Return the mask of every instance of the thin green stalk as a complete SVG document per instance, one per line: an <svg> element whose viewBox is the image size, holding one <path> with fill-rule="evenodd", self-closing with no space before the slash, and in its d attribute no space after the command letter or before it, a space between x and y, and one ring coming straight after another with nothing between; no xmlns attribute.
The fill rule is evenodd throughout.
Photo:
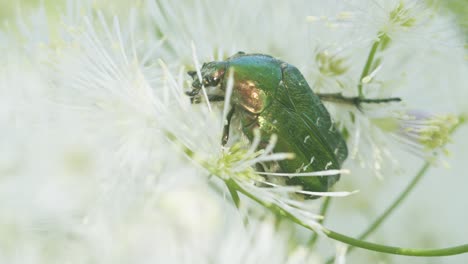
<svg viewBox="0 0 468 264"><path fill-rule="evenodd" d="M428 257L443 256L447 256L468 253L468 244L464 244L459 246L443 248L426 249L393 247L380 244L372 243L350 237L336 232L326 228L322 227L321 231L330 238L347 244L352 246L383 253L411 256L424 256ZM317 231L290 213L278 206L274 204L262 201L259 198L245 190L233 180L229 179L227 184L235 188L239 192L245 195L249 198L275 213L284 217L286 217L295 223L315 232Z"/></svg>
<svg viewBox="0 0 468 264"><path fill-rule="evenodd" d="M407 186L394 201L366 230L357 238L360 240L362 240L366 238L376 230L387 218L408 196L415 187L420 181L429 169L431 165L430 161L426 161L422 167L419 170L415 176ZM464 115L459 118L459 123L451 129L450 134L453 134L465 121ZM332 264L335 258L331 256L331 258L327 260L326 264ZM355 247L349 247L346 254L349 254Z"/></svg>
<svg viewBox="0 0 468 264"><path fill-rule="evenodd" d="M325 219L325 216L327 212L330 205L331 199L331 197L325 197L321 207L320 213L319 214L324 217L318 220L318 222L322 225ZM318 234L314 232L311 238L308 243L309 247L312 248L313 248L318 238Z"/></svg>
<svg viewBox="0 0 468 264"><path fill-rule="evenodd" d="M234 203L237 208L239 209L240 203L240 198L235 187L235 186L232 185L231 181L226 181L226 185L230 193Z"/></svg>
<svg viewBox="0 0 468 264"><path fill-rule="evenodd" d="M359 239L365 239L379 227L382 223L406 198L420 181L426 173L431 166L431 162L425 162L413 179L403 191L391 205L359 236ZM349 252L353 249L349 247L348 252Z"/></svg>
<svg viewBox="0 0 468 264"><path fill-rule="evenodd" d="M424 249L416 248L407 248L395 247L372 243L357 239L332 231L333 230L323 229L324 233L330 238L350 245L356 247L378 252L392 254L410 256L433 257L448 256L466 253L468 253L468 244L464 244L459 246L443 248Z"/></svg>
<svg viewBox="0 0 468 264"><path fill-rule="evenodd" d="M376 53L379 45L380 44L380 40L376 40L373 44L367 58L367 60L360 77L358 85L358 94L359 98L363 98L364 97L362 80L367 76L368 76L370 70Z"/></svg>
<svg viewBox="0 0 468 264"><path fill-rule="evenodd" d="M360 240L362 240L366 238L380 226L383 222L402 202L410 193L422 178L430 167L431 163L426 161L425 163L418 172L412 180L403 191L387 209L357 238ZM334 262L335 257L331 257L331 258L327 260L326 264L330 264ZM349 247L346 253L349 254L355 247Z"/></svg>

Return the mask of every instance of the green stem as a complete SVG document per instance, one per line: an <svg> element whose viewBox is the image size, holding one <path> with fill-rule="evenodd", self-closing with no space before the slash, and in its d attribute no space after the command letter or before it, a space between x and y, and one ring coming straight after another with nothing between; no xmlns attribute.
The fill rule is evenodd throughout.
<svg viewBox="0 0 468 264"><path fill-rule="evenodd" d="M401 255L412 256L425 256L429 257L440 256L447 256L468 253L468 244L452 247L445 248L427 249L405 248L395 247L372 243L353 238L336 232L326 228L322 227L322 232L330 238L350 245L356 247L367 249L373 251L384 253ZM233 180L226 180L228 184L244 195L275 213L286 217L295 223L315 232L317 231L290 213L278 206L272 203L264 202L254 195L245 190Z"/></svg>
<svg viewBox="0 0 468 264"><path fill-rule="evenodd" d="M330 238L353 246L374 251L391 254L410 256L420 256L431 257L448 256L466 253L468 253L468 244L453 247L441 248L427 249L409 248L405 248L395 247L372 243L357 239L332 231L333 230L323 229L324 233Z"/></svg>
<svg viewBox="0 0 468 264"><path fill-rule="evenodd" d="M379 227L382 223L406 198L423 177L431 166L431 162L425 162L413 179L404 190L390 206L359 236L359 239L365 239ZM353 249L349 247L348 252L349 252Z"/></svg>
<svg viewBox="0 0 468 264"><path fill-rule="evenodd" d="M325 219L325 216L327 212L331 201L331 197L325 197L325 198L322 204L321 209L319 213L323 218L318 220L319 223L322 225ZM315 231L312 236L308 243L309 247L312 248L313 248L318 238L318 235Z"/></svg>
<svg viewBox="0 0 468 264"><path fill-rule="evenodd" d="M236 190L236 191L241 193L245 195L245 196L258 203L269 210L278 215L286 216L289 219L298 224L307 228L308 229L313 230L305 224L294 216L280 207L272 203L268 203L263 201L254 195L245 190L232 179L226 179L228 180L224 180L228 186L230 186Z"/></svg>
<svg viewBox="0 0 468 264"><path fill-rule="evenodd" d="M359 98L363 98L364 97L362 80L368 75L370 70L376 53L379 45L380 44L380 40L375 40L368 55L367 60L360 77L358 85L358 94Z"/></svg>
<svg viewBox="0 0 468 264"><path fill-rule="evenodd" d="M357 238L360 240L362 240L366 238L376 230L383 222L407 197L424 176L430 167L431 163L426 161L420 169L412 180L403 191L385 211ZM464 116L460 116L458 124L451 128L450 134L453 134L465 121ZM331 256L331 258L327 260L326 264L332 264L335 258ZM355 247L351 247L347 250L347 254L351 252Z"/></svg>
<svg viewBox="0 0 468 264"><path fill-rule="evenodd" d="M425 163L418 172L413 179L404 190L386 210L357 238L360 240L362 240L366 238L378 228L383 222L402 202L407 197L417 184L423 177L427 171L430 167L431 163L426 161ZM335 257L331 257L331 258L327 260L326 264L330 264L334 262ZM353 247L349 247L346 254L348 254L355 248Z"/></svg>
<svg viewBox="0 0 468 264"><path fill-rule="evenodd" d="M237 186L233 186L233 182L235 181L225 181L227 187L230 193L234 203L237 209L238 208L239 210L240 202L240 198L237 192L236 187Z"/></svg>
<svg viewBox="0 0 468 264"><path fill-rule="evenodd" d="M387 217L395 210L410 193L423 177L431 166L431 162L426 161L409 184L391 205L360 235L358 239L365 239L378 228ZM450 134L452 134L464 123L464 119L460 118L459 123L450 129ZM348 253L353 249L349 248Z"/></svg>

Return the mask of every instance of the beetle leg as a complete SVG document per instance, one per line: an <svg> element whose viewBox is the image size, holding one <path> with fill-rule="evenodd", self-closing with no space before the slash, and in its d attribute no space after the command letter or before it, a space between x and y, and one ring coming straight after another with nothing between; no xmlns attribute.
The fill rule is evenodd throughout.
<svg viewBox="0 0 468 264"><path fill-rule="evenodd" d="M185 94L191 97L198 95L199 91L199 89L194 89L190 91L186 91Z"/></svg>
<svg viewBox="0 0 468 264"><path fill-rule="evenodd" d="M266 172L265 164L261 163L255 163L256 171L262 173L262 172ZM261 187L271 187L264 183L258 182L256 182L255 185ZM268 176L264 175L262 175L263 179L266 181L268 180Z"/></svg>
<svg viewBox="0 0 468 264"><path fill-rule="evenodd" d="M194 95L190 95L190 92L186 92L186 94L190 96L190 99L192 104L196 104L201 103L201 97L197 95L199 94ZM217 102L224 101L224 96L216 95L209 95L208 97L208 101L213 102Z"/></svg>
<svg viewBox="0 0 468 264"><path fill-rule="evenodd" d="M193 79L196 77L197 73L196 71L188 71L187 74Z"/></svg>
<svg viewBox="0 0 468 264"><path fill-rule="evenodd" d="M388 103L394 102L398 102L402 101L401 98L396 97L384 98L373 98L373 99L358 97L348 97L344 96L340 93L317 93L316 95L323 101L331 102L341 104L348 104L356 106L360 110L363 103L369 104Z"/></svg>
<svg viewBox="0 0 468 264"><path fill-rule="evenodd" d="M235 109L233 106L228 113L226 117L227 122L223 129L222 144L223 146L226 145L227 142L229 138L229 133L231 120L233 115L235 111Z"/></svg>
<svg viewBox="0 0 468 264"><path fill-rule="evenodd" d="M224 96L218 95L209 95L208 98L209 101L212 102L217 102L224 101L225 97L224 99Z"/></svg>
<svg viewBox="0 0 468 264"><path fill-rule="evenodd" d="M264 164L260 163L256 163L255 165L256 167L256 171L259 172L266 172L266 170Z"/></svg>

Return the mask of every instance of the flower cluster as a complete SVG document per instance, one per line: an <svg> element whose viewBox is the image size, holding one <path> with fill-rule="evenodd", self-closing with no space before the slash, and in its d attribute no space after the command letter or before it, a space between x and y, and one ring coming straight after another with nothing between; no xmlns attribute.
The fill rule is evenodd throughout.
<svg viewBox="0 0 468 264"><path fill-rule="evenodd" d="M354 193L347 191L313 192L281 183L283 177L311 177L341 174L348 177L349 170L328 170L309 173L256 172L256 164L294 158L292 153L273 153L277 137L273 135L268 146L261 148L258 132L251 143L235 128L229 145L220 145L228 104L192 103L185 93L191 88L187 70L199 70L200 62L224 59L238 51L269 54L295 65L300 69L314 91L372 98L399 96L397 89L418 92L422 85L411 87L427 72L439 70L444 67L428 67L414 78L406 78L414 67L407 55L428 38L446 41L446 35L438 36L438 25L451 25L418 1L345 1L332 4L321 1L279 2L263 1L142 1L114 4L104 1L68 1L57 16L50 6L27 12L17 18L16 25L0 29L0 113L0 263L322 263L325 256L307 247L307 239L294 222L320 233L323 229L318 200L301 201L298 194L319 197L343 197ZM418 111L408 111L400 104L357 107L330 103L329 108L338 128L344 133L351 151L349 163L357 163L373 174L381 174L383 164L393 157L386 147L387 140L393 137L421 156L443 149L457 120L454 116L429 115ZM458 56L460 49L442 50L428 44L418 50L417 59L439 52L439 60L447 64L454 64L444 56ZM337 263L345 263L346 246L337 244ZM452 78L446 86L457 87L460 81ZM453 36L446 43L457 43ZM449 72L460 63L446 68ZM453 33L450 26L444 32Z"/></svg>

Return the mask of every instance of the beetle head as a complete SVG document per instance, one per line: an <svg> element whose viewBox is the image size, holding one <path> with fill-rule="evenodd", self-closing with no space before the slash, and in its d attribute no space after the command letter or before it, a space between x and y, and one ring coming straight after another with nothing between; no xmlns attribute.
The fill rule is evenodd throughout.
<svg viewBox="0 0 468 264"><path fill-rule="evenodd" d="M186 72L191 76L193 80L192 85L193 91L186 93L190 96L194 96L198 94L202 86L207 87L211 87L218 86L222 82L226 69L226 62L212 61L214 62L204 63L202 66L201 71L200 69L202 79L200 80L198 76L196 71L192 71Z"/></svg>

